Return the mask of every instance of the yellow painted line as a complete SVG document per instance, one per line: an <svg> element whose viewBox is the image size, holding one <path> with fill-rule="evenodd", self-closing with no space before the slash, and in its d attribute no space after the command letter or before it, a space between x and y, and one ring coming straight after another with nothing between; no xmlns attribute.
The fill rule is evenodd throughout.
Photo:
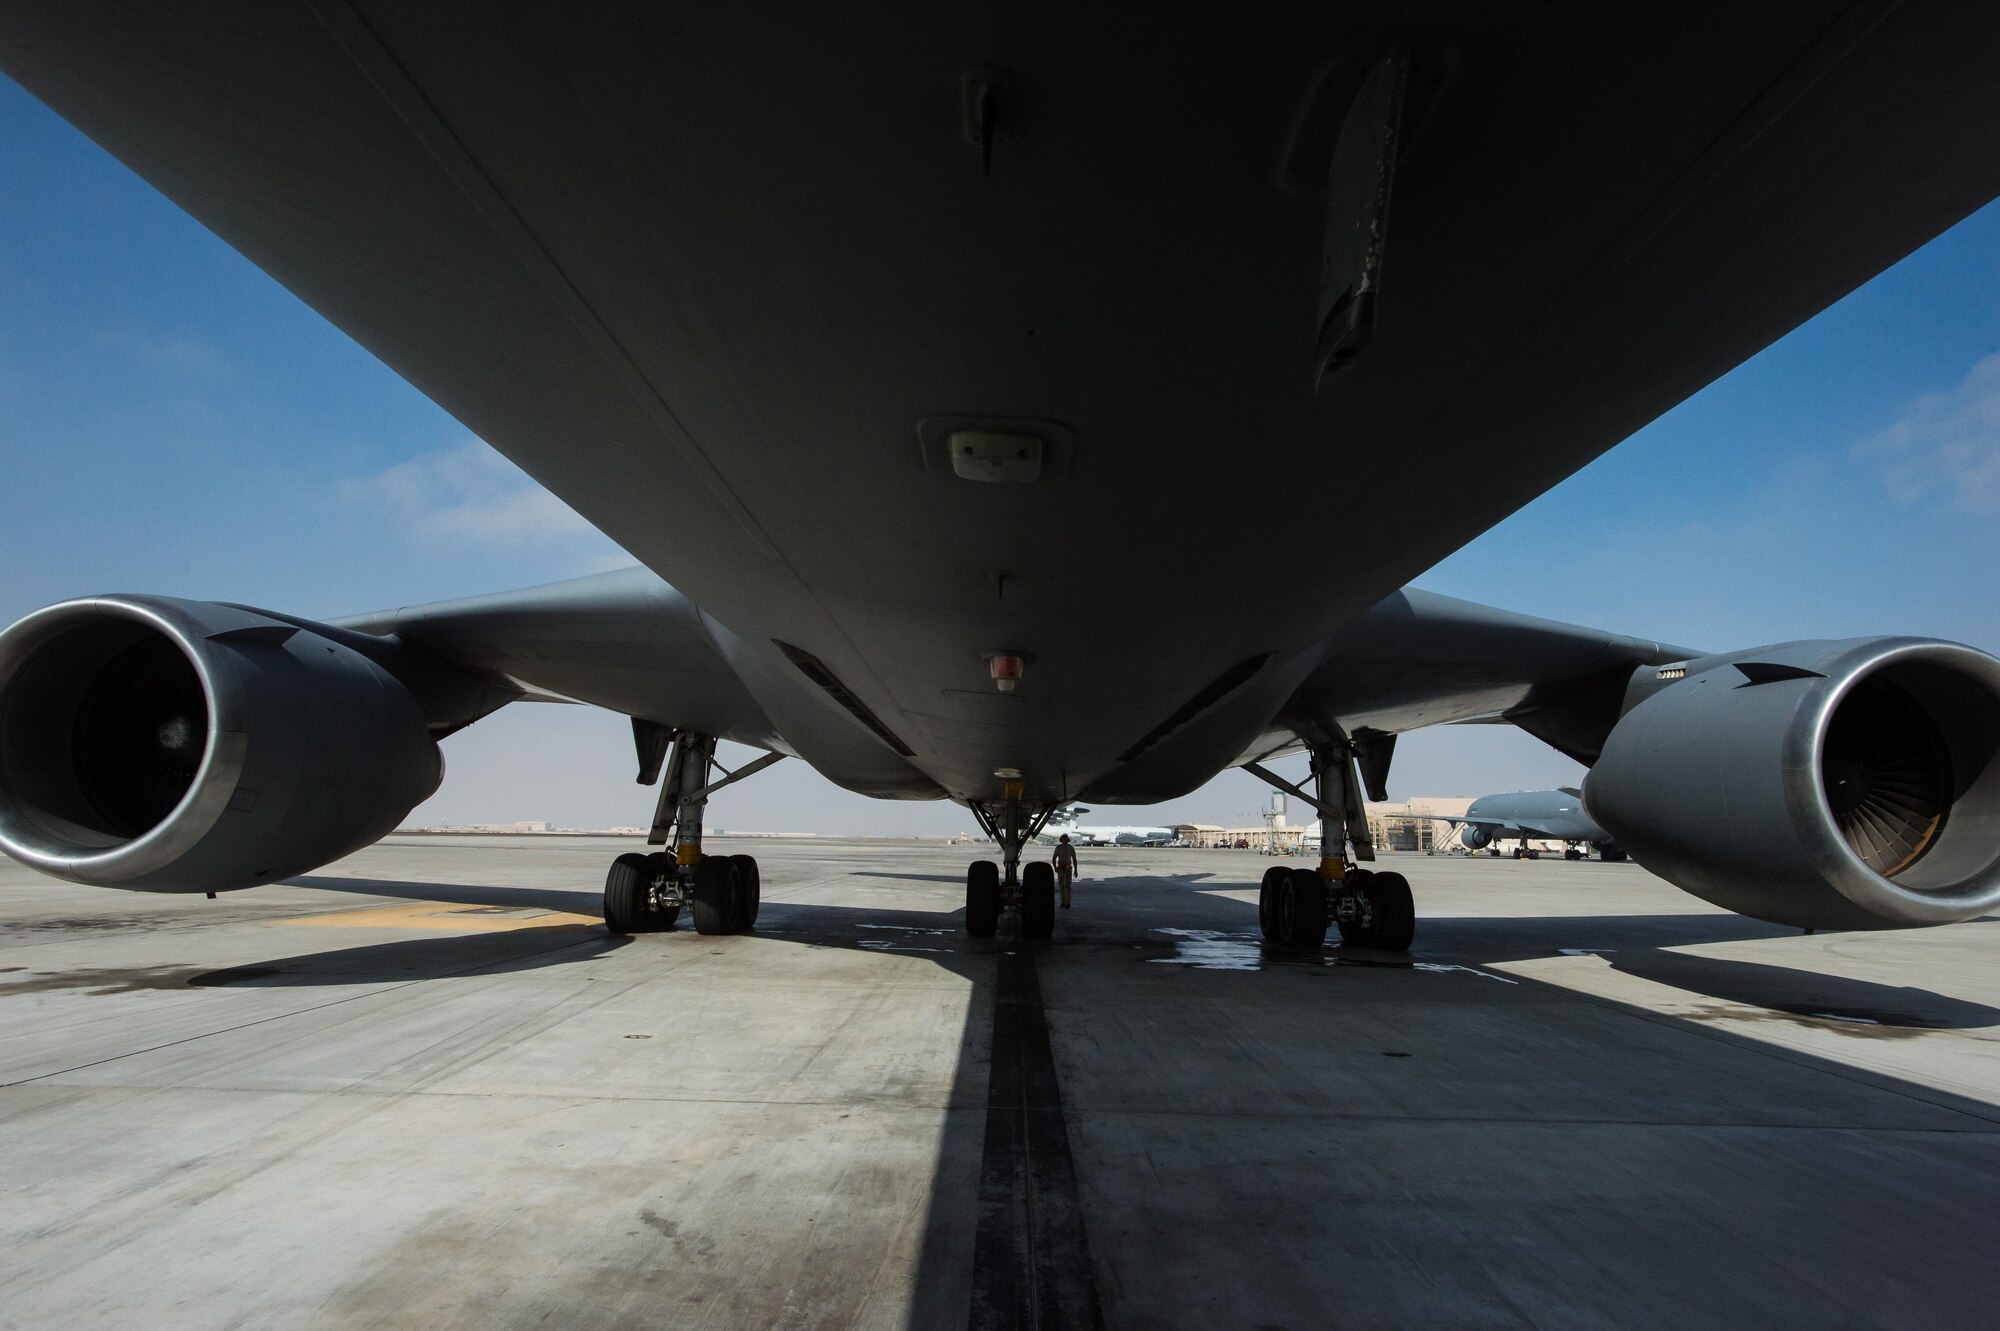
<svg viewBox="0 0 2000 1331"><path fill-rule="evenodd" d="M403 904L272 920L277 924L346 928L485 932L600 924L599 917L549 910L470 905L441 902L413 902Z"/></svg>

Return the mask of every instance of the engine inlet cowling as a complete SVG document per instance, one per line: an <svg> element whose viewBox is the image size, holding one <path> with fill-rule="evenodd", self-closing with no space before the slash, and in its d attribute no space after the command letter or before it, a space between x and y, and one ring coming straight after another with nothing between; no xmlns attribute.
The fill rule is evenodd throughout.
<svg viewBox="0 0 2000 1331"><path fill-rule="evenodd" d="M2000 906L2000 660L1965 646L1931 640L1889 638L1787 644L1640 671L1630 696L1636 699L1612 731L1584 789L1590 812L1638 862L1697 896L1747 915L1802 927L1878 929L1964 920Z"/></svg>
<svg viewBox="0 0 2000 1331"><path fill-rule="evenodd" d="M217 891L273 881L325 864L382 836L438 786L442 763L417 702L394 676L338 641L239 607L152 597L104 597L49 606L0 633L0 849L35 868L74 881L155 891Z"/></svg>

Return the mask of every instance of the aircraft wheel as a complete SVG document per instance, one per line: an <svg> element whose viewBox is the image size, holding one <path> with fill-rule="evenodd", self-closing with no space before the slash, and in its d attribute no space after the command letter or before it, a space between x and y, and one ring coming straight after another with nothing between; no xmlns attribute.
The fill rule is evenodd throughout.
<svg viewBox="0 0 2000 1331"><path fill-rule="evenodd" d="M1044 862L1035 862L1026 866L1022 872L1021 891L1022 932L1025 937L1040 939L1052 936L1055 923L1055 878L1052 866Z"/></svg>
<svg viewBox="0 0 2000 1331"><path fill-rule="evenodd" d="M1415 921L1413 896L1406 878L1398 872L1373 873L1364 889L1374 912L1366 945L1390 951L1407 951L1413 942Z"/></svg>
<svg viewBox="0 0 2000 1331"><path fill-rule="evenodd" d="M1539 860L1540 851L1536 849L1530 848L1525 853L1525 858L1529 860Z"/></svg>
<svg viewBox="0 0 2000 1331"><path fill-rule="evenodd" d="M704 856L696 863L693 882L693 919L697 932L704 935L728 934L735 927L742 890L740 869L734 857Z"/></svg>
<svg viewBox="0 0 2000 1331"><path fill-rule="evenodd" d="M735 913L731 932L745 932L752 928L757 920L761 902L761 883L759 867L755 859L748 855L735 855L727 858L736 866L738 874L738 892L734 903Z"/></svg>
<svg viewBox="0 0 2000 1331"><path fill-rule="evenodd" d="M1328 923L1327 883L1315 870L1290 870L1277 906L1279 941L1287 948L1301 952L1316 952L1323 946Z"/></svg>
<svg viewBox="0 0 2000 1331"><path fill-rule="evenodd" d="M1263 937L1268 940L1277 941L1276 905L1284 883L1292 871L1282 866L1273 866L1264 871L1259 891L1259 924Z"/></svg>
<svg viewBox="0 0 2000 1331"><path fill-rule="evenodd" d="M616 858L607 874L603 902L603 916L607 931L614 935L625 936L646 930L651 926L645 909L649 874L646 856L629 852Z"/></svg>
<svg viewBox="0 0 2000 1331"><path fill-rule="evenodd" d="M1000 881L998 864L989 860L978 860L968 866L965 925L969 937L992 938L997 931L1000 909Z"/></svg>
<svg viewBox="0 0 2000 1331"><path fill-rule="evenodd" d="M1575 847L1569 847L1564 849L1564 859L1570 861L1576 861L1582 857Z"/></svg>

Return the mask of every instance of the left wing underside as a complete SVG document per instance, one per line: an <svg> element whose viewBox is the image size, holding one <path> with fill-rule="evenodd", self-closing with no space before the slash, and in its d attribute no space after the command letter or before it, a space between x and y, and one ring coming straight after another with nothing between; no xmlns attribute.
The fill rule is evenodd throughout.
<svg viewBox="0 0 2000 1331"><path fill-rule="evenodd" d="M528 698L580 701L637 718L768 749L787 749L776 730L715 645L702 613L684 596L643 568L633 568L520 590L333 620L336 627L418 643L454 664L512 687Z"/></svg>

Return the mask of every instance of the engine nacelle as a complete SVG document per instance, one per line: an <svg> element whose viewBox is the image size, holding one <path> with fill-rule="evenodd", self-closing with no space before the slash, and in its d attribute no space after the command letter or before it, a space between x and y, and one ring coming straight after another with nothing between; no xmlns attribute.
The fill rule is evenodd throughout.
<svg viewBox="0 0 2000 1331"><path fill-rule="evenodd" d="M1460 828L1460 840L1469 849L1475 851L1482 850L1491 844L1494 838L1492 832L1486 827L1474 824L1462 824Z"/></svg>
<svg viewBox="0 0 2000 1331"><path fill-rule="evenodd" d="M1745 915L1802 927L1858 929L1938 924L1967 919L2000 906L2000 660L1962 645L1909 637L1785 644L1641 670L1584 789L1588 811L1636 861L1694 895Z"/></svg>
<svg viewBox="0 0 2000 1331"><path fill-rule="evenodd" d="M318 634L295 623L231 606L154 597L115 596L68 602L37 611L0 634L0 849L39 870L78 882L152 891L217 891L281 880L329 862L381 838L439 785L443 762L418 703L394 675L342 642L339 629Z"/></svg>

